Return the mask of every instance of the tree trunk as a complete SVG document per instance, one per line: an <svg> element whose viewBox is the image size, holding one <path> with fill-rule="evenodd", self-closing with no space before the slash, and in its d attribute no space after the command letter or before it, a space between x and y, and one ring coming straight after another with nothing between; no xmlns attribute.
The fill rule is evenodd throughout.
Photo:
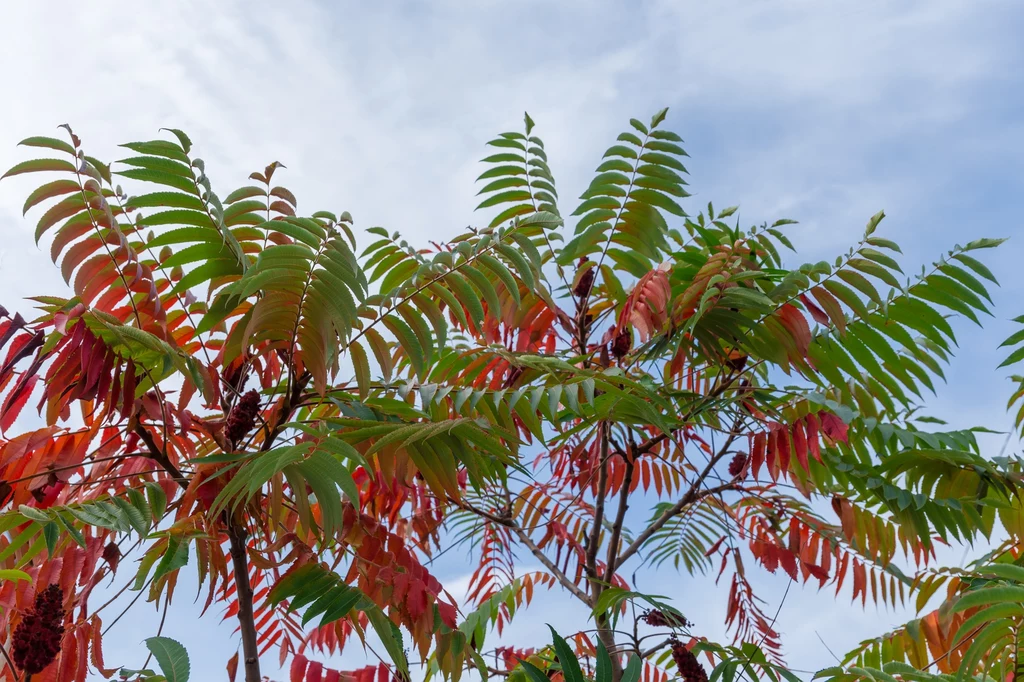
<svg viewBox="0 0 1024 682"><path fill-rule="evenodd" d="M228 532L239 607L238 616L242 638L245 676L245 682L262 682L258 654L257 634L255 626L253 607L253 594L248 573L247 548L247 529L232 518L228 524Z"/></svg>
<svg viewBox="0 0 1024 682"><path fill-rule="evenodd" d="M605 614L601 614L596 618L598 638L610 655L611 662L612 682L619 682L622 676L623 670L621 664L620 656L617 650L614 633Z"/></svg>

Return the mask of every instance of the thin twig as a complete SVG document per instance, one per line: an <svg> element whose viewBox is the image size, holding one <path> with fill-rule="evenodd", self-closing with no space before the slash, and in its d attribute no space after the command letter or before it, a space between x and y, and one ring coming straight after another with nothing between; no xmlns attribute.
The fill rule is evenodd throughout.
<svg viewBox="0 0 1024 682"><path fill-rule="evenodd" d="M5 660L13 675L17 675L17 670L6 649L1 642L0 644L0 652Z"/></svg>
<svg viewBox="0 0 1024 682"><path fill-rule="evenodd" d="M170 597L170 592L168 592L165 598L165 603L161 617L160 623L158 627L157 634L158 637L162 635L163 630L167 614ZM142 666L143 671L147 668L153 654L151 649Z"/></svg>

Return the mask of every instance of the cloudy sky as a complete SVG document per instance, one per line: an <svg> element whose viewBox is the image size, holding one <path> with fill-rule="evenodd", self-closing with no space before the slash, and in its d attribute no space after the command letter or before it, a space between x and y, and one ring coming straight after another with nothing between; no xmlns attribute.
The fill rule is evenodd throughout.
<svg viewBox="0 0 1024 682"><path fill-rule="evenodd" d="M667 124L686 139L695 196L692 203L738 204L747 224L787 217L801 221L790 232L806 261L844 252L878 209L888 212L879 232L903 244L908 272L930 262L954 244L985 236L1015 238L985 259L1004 283L984 334L961 323L961 353L933 404L933 413L961 426L1009 427L1002 408L1007 393L996 347L1022 309L1024 241L1019 222L1024 185L1024 44L1018 40L1024 5L1012 0L813 2L809 0L562 2L267 2L7 3L0 12L0 50L5 96L0 111L0 166L25 158L16 141L70 123L94 156L116 160L115 143L155 137L162 126L186 129L221 195L273 159L287 164L285 179L305 210L349 210L361 227L380 225L400 231L412 242L449 236L472 223L477 163L491 134L520 127L524 109L536 120L564 198L579 195L603 151L633 116L644 119L663 106L671 107ZM833 605L830 594L792 588L777 618L793 667L814 670L833 661L821 641L837 652L906 618L907 613ZM0 183L0 305L24 310L23 296L61 292L64 284L19 209L32 181L17 178ZM164 632L189 646L196 680L222 679L224 661L235 649L231 626L211 617L198 622L186 590L181 589ZM721 637L724 596L703 583L662 575L648 589L668 595L711 637ZM141 664L141 640L155 632L158 618L149 604L119 623L107 647L108 663ZM562 596L538 602L506 636L503 643L528 644L543 622L568 630L581 616ZM457 593L471 565L450 554L432 568ZM769 578L760 582L770 612L781 603L788 578ZM364 664L363 652L353 650L334 665L350 668ZM1003 445L999 438L985 442L994 452Z"/></svg>

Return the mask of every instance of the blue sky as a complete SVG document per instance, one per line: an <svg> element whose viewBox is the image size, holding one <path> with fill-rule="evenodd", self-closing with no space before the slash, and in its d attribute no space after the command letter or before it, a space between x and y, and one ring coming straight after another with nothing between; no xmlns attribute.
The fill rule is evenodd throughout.
<svg viewBox="0 0 1024 682"><path fill-rule="evenodd" d="M379 224L400 231L413 243L450 236L472 223L477 163L491 134L519 128L526 109L545 141L565 205L584 188L603 151L633 116L643 119L663 106L671 107L667 124L686 139L694 198L689 206L739 204L745 224L785 217L801 221L789 231L802 250L790 263L833 257L857 240L868 217L883 208L889 215L878 231L903 245L905 270L912 272L953 245L984 236L1015 238L985 259L1004 284L995 294L996 314L983 331L959 323L960 350L931 411L958 426L1009 427L1002 407L1009 392L996 347L1011 327L1006 320L1022 313L1024 236L1018 223L1024 190L1024 46L1016 36L1024 22L1024 4L1007 0L900 2L727 1L723 2L474 2L315 3L311 2L15 3L0 15L0 64L4 64L5 103L0 109L0 166L22 159L15 142L68 121L96 157L115 159L115 143L157 136L158 127L179 127L190 133L216 187L223 193L275 158L289 166L284 177L305 210L349 210L361 228ZM816 669L832 661L817 635L837 652L904 619L905 613L858 609L794 586L778 615L790 661L796 669ZM63 282L19 210L32 179L0 183L0 305L23 310L23 296L63 291ZM211 616L198 622L183 584L164 632L189 646L197 679L221 679L224 660L234 649L230 627ZM672 596L709 637L720 636L724 597L701 582L661 573L648 589ZM120 622L106 648L109 662L140 663L141 639L154 633L158 620L149 604ZM581 617L567 599L554 594L537 602L503 642L529 645L541 622L569 626ZM432 567L457 593L472 566L450 553ZM771 612L781 600L788 579L769 576L760 582ZM361 666L364 655L354 649L339 665ZM994 454L1002 438L984 441Z"/></svg>

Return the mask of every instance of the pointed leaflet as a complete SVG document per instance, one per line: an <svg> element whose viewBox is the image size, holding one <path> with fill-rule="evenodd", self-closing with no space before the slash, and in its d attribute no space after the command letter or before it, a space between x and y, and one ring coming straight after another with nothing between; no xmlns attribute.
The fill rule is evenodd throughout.
<svg viewBox="0 0 1024 682"><path fill-rule="evenodd" d="M50 182L39 187L31 193L24 203L23 208L23 215L27 214L28 210L34 206L47 199L73 192L79 191L80 187L76 181L67 179L62 179Z"/></svg>
<svg viewBox="0 0 1024 682"><path fill-rule="evenodd" d="M549 625L553 639L554 648L560 665L562 669L565 682L584 682L581 668L578 660L565 640Z"/></svg>
<svg viewBox="0 0 1024 682"><path fill-rule="evenodd" d="M612 662L609 654L602 641L598 640L596 654L596 671L595 682L612 682Z"/></svg>
<svg viewBox="0 0 1024 682"><path fill-rule="evenodd" d="M152 637L145 640L147 646L156 660L167 682L187 682L190 674L190 667L189 658L186 650L181 644L174 640L166 637Z"/></svg>
<svg viewBox="0 0 1024 682"><path fill-rule="evenodd" d="M57 159L36 159L20 163L9 169L0 179L16 175L30 172L53 171L76 172L76 167L68 161Z"/></svg>
<svg viewBox="0 0 1024 682"><path fill-rule="evenodd" d="M640 658L634 654L629 657L627 665L622 675L621 682L638 682L642 671Z"/></svg>
<svg viewBox="0 0 1024 682"><path fill-rule="evenodd" d="M358 394L361 400L365 400L369 394L370 382L370 370L367 355L361 345L354 341L349 344L348 348L356 376L358 389Z"/></svg>

